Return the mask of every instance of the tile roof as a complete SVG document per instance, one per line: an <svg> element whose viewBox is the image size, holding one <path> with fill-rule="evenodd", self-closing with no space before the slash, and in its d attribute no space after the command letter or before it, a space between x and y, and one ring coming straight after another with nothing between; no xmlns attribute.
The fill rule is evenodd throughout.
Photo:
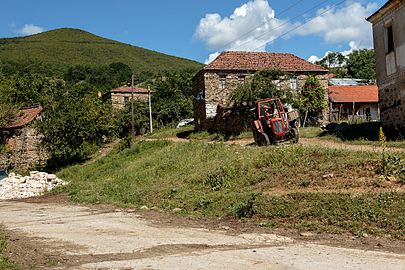
<svg viewBox="0 0 405 270"><path fill-rule="evenodd" d="M378 87L375 85L365 85L361 86L328 86L329 94L329 98L332 102L339 103L351 102L376 103L379 101L378 94Z"/></svg>
<svg viewBox="0 0 405 270"><path fill-rule="evenodd" d="M204 70L252 70L252 71L268 69L279 69L283 71L320 72L327 73L327 70L317 65L311 63L290 53L281 53L259 52L245 52L227 51L221 53L216 59L205 67Z"/></svg>
<svg viewBox="0 0 405 270"><path fill-rule="evenodd" d="M126 86L126 85L114 89L109 92L118 93L116 92L125 93L131 93L132 91L132 90L131 86ZM142 94L142 93L146 94L148 93L148 89L140 88L138 87L134 87L133 90L134 93L137 93ZM150 90L151 92L155 92L155 90Z"/></svg>
<svg viewBox="0 0 405 270"><path fill-rule="evenodd" d="M37 117L43 110L42 106L31 106L33 107L29 107L21 108L15 120L9 125L5 128L11 129L14 128L18 128L26 125L36 119Z"/></svg>

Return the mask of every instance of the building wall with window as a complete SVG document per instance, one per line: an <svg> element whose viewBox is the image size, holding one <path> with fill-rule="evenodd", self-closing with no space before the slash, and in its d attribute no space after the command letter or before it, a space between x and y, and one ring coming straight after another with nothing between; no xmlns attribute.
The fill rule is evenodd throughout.
<svg viewBox="0 0 405 270"><path fill-rule="evenodd" d="M380 116L383 125L393 136L405 135L405 22L405 0L390 0L381 8L367 19L373 24L374 50L375 48L376 61L377 81L379 88Z"/></svg>

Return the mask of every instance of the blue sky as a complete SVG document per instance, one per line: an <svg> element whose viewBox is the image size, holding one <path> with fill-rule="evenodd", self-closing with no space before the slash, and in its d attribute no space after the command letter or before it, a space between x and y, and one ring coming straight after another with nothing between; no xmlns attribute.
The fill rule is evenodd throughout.
<svg viewBox="0 0 405 270"><path fill-rule="evenodd" d="M387 2L383 0L328 0L267 0L156 0L152 1L124 0L68 0L2 0L0 12L0 37L15 37L63 27L79 28L104 37L161 52L202 62L214 57L219 52L225 50L244 50L290 52L307 59L313 56L321 57L328 51L336 51L347 52L353 49L372 47L371 25L363 19Z"/></svg>

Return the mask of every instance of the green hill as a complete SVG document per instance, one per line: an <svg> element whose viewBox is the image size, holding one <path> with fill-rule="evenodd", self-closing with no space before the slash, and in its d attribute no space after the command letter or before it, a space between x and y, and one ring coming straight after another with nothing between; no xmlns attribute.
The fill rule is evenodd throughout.
<svg viewBox="0 0 405 270"><path fill-rule="evenodd" d="M0 39L0 65L5 69L11 69L17 67L18 69L31 70L39 73L50 74L61 74L69 67L75 65L85 65L94 66L105 65L117 62L121 62L126 64L131 67L135 74L139 76L144 77L164 71L197 70L202 67L202 64L197 62L164 54L97 36L83 30L67 28L61 28L26 37L6 38Z"/></svg>

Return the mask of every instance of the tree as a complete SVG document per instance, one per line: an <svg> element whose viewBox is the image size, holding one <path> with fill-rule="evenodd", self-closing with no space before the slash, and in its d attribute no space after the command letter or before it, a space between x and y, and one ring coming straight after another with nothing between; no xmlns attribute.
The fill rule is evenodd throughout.
<svg viewBox="0 0 405 270"><path fill-rule="evenodd" d="M370 49L363 49L359 50L356 50L351 53L348 58L347 63L348 75L354 78L362 79L375 80L376 78L376 72L375 57L374 50Z"/></svg>
<svg viewBox="0 0 405 270"><path fill-rule="evenodd" d="M152 89L157 90L152 96L152 109L158 122L162 126L166 126L179 121L182 119L191 117L193 113L192 100L192 80L193 73L189 72L166 73L152 82Z"/></svg>
<svg viewBox="0 0 405 270"><path fill-rule="evenodd" d="M283 78L280 78L286 75L279 70L263 70L255 73L252 80L244 84L239 85L237 89L232 93L231 100L236 106L247 105L251 106L259 99L272 97L277 96L284 102L291 103L292 101L292 93L288 89L284 89L275 85L274 82Z"/></svg>
<svg viewBox="0 0 405 270"><path fill-rule="evenodd" d="M325 106L325 89L321 85L318 79L313 76L309 76L306 81L302 90L302 94L300 100L300 110L305 111L304 124L305 124L308 113L313 114L319 114Z"/></svg>
<svg viewBox="0 0 405 270"><path fill-rule="evenodd" d="M338 52L329 52L327 55L315 63L321 65L329 69L329 68L333 68L340 67L343 65L344 65L346 59L344 55L342 53Z"/></svg>
<svg viewBox="0 0 405 270"><path fill-rule="evenodd" d="M49 151L50 155L49 165L53 168L81 161L94 151L95 148L101 144L104 136L109 136L114 129L114 122L111 116L111 108L108 103L104 103L94 95L88 93L94 93L93 86L83 83L69 87L64 90L64 97L55 103L53 107L48 107L45 111L41 121L38 124L39 131L44 135L43 142L45 146Z"/></svg>

